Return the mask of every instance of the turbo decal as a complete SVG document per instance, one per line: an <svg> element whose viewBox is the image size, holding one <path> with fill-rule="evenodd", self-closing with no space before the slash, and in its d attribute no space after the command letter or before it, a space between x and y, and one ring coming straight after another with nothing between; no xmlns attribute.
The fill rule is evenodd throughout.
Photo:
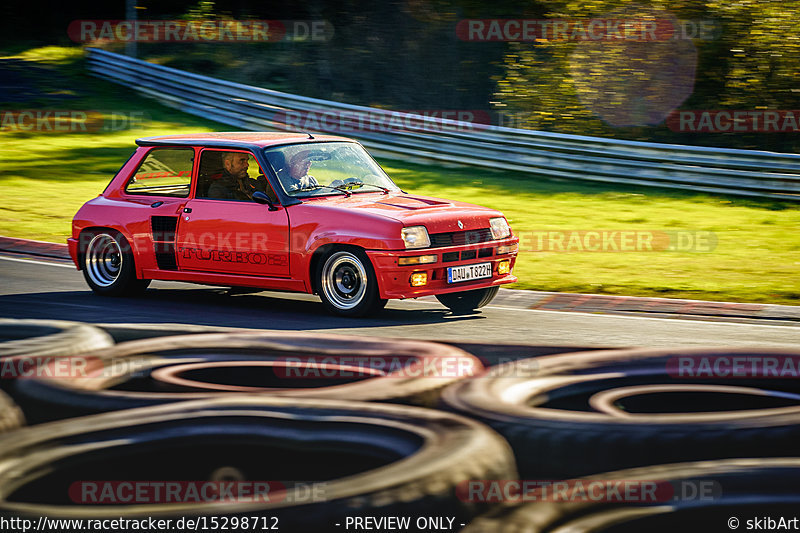
<svg viewBox="0 0 800 533"><path fill-rule="evenodd" d="M281 266L288 266L288 256L261 253L257 252L248 252L217 250L211 250L196 248L183 247L178 250L184 259L195 259L203 261L245 263L258 265Z"/></svg>

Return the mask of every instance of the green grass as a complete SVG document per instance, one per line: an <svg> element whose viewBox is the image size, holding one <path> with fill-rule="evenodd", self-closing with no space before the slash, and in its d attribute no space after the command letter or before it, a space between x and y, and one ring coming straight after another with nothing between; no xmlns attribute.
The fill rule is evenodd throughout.
<svg viewBox="0 0 800 533"><path fill-rule="evenodd" d="M551 181L534 176L469 168L454 169L383 159L381 164L405 191L460 200L497 208L505 213L523 243L515 272L521 280L515 287L529 289L769 303L800 304L800 212L796 204L742 199L663 190ZM64 108L127 113L133 111L145 112L150 118L134 130L102 131L91 133L0 132L0 234L62 243L69 233L71 217L83 202L99 194L133 150L135 137L163 134L223 130L231 128L186 115L138 96L130 90L85 76L80 55L64 49L25 51L23 55L43 69L32 82L42 94L38 101L19 104L18 108ZM714 250L703 252L533 252L532 232L546 230L712 231L718 241ZM51 71L58 85L48 86Z"/></svg>
<svg viewBox="0 0 800 533"><path fill-rule="evenodd" d="M105 124L97 131L56 132L38 131L0 130L0 194L3 200L0 206L0 234L63 243L70 232L71 219L81 204L101 193L110 180L135 149L135 139L144 136L227 130L231 129L220 124L190 116L137 95L134 91L87 75L84 66L83 53L80 48L46 47L24 51L8 57L23 59L34 65L18 71L22 81L33 95L29 100L5 106L3 110L26 109L93 111L102 115ZM129 117L135 113L144 120L137 120L134 126L117 129L110 122L115 116L121 126L120 117Z"/></svg>
<svg viewBox="0 0 800 533"><path fill-rule="evenodd" d="M446 170L397 162L383 162L387 171L404 190L481 204L503 211L521 241L521 250L515 271L520 281L515 287L542 290L769 303L800 304L800 235L800 212L795 204L741 199L650 189L619 188L614 190L602 185L546 181L535 177L468 169ZM712 232L718 241L713 250L684 252L654 251L631 252L539 251L535 232L592 230Z"/></svg>

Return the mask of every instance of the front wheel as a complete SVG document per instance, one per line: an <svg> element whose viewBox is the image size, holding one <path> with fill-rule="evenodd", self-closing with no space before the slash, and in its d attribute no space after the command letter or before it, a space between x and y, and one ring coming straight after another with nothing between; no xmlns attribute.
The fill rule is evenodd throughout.
<svg viewBox="0 0 800 533"><path fill-rule="evenodd" d="M465 314L489 304L496 295L499 290L499 285L485 288L461 292L436 295L439 302L446 306L455 314Z"/></svg>
<svg viewBox="0 0 800 533"><path fill-rule="evenodd" d="M116 232L110 231L93 234L83 255L83 274L88 285L96 293L109 296L129 295L144 290L149 284L151 280L141 280L136 277L133 254L123 236Z"/></svg>
<svg viewBox="0 0 800 533"><path fill-rule="evenodd" d="M386 300L379 297L377 281L373 268L366 254L359 250L336 250L325 257L319 264L317 275L317 279L320 298L323 304L329 312L341 316L358 317L379 311L386 304Z"/></svg>

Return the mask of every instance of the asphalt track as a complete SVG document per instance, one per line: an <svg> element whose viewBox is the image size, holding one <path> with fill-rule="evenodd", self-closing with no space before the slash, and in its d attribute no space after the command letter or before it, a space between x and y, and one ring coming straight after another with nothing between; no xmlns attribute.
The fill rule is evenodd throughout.
<svg viewBox="0 0 800 533"><path fill-rule="evenodd" d="M327 315L315 296L264 292L253 294L229 295L226 289L171 282L154 282L144 296L133 298L112 298L96 296L88 289L81 274L72 265L44 260L0 255L0 317L19 318L61 319L105 323L168 323L365 335L465 342L591 347L654 346L798 346L800 342L800 324L791 321L783 325L721 322L711 319L693 320L518 309L490 306L473 315L455 316L437 302L416 300L392 301L376 318L346 319Z"/></svg>

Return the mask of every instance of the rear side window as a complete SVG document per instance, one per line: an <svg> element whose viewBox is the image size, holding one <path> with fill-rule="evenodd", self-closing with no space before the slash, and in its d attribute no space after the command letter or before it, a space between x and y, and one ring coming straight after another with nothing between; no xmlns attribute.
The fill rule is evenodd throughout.
<svg viewBox="0 0 800 533"><path fill-rule="evenodd" d="M140 195L156 195L160 196L189 197L194 150L190 148L166 148L151 150L125 187L125 193Z"/></svg>

